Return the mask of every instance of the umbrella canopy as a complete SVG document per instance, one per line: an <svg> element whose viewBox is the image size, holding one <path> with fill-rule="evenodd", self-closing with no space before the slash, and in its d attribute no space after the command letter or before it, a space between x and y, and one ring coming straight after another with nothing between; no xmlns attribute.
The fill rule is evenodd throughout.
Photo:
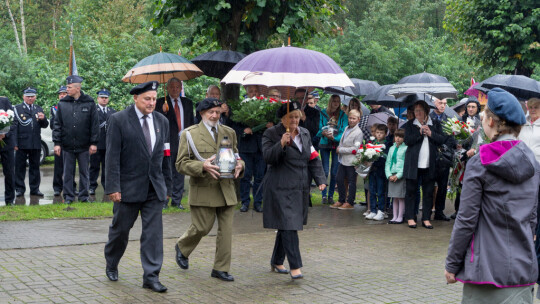
<svg viewBox="0 0 540 304"><path fill-rule="evenodd" d="M534 97L540 98L540 82L528 77L521 75L507 75L497 74L485 80L474 86L474 88L481 91L486 92L495 87L499 87L506 90L514 95L518 98L523 100L527 100Z"/></svg>
<svg viewBox="0 0 540 304"><path fill-rule="evenodd" d="M324 93L329 94L334 94L352 96L365 96L377 90L381 86L377 82L373 81L359 79L355 78L350 78L355 87L330 87L326 88Z"/></svg>
<svg viewBox="0 0 540 304"><path fill-rule="evenodd" d="M370 111L361 101L360 103L362 114L363 115L369 115ZM348 106L350 101L353 97L345 96L344 97L341 102L345 105Z"/></svg>
<svg viewBox="0 0 540 304"><path fill-rule="evenodd" d="M301 87L311 87L324 88L332 86L346 87L348 86L353 87L354 85L349 78L337 64L329 57L322 53L305 49L288 46L284 47L274 48L255 52L247 56L235 65L231 71L222 79L222 83L235 83L245 85L263 85L268 87L279 86L284 86L296 88Z"/></svg>
<svg viewBox="0 0 540 304"><path fill-rule="evenodd" d="M469 100L469 98L465 97L467 98L463 98L457 103L451 107L454 111L458 112L460 108L464 107Z"/></svg>
<svg viewBox="0 0 540 304"><path fill-rule="evenodd" d="M380 87L373 92L363 98L362 101L367 104L371 104L380 105L388 107L404 107L403 98L397 99L392 95L388 95L388 91L393 88L393 84L388 85L384 85Z"/></svg>
<svg viewBox="0 0 540 304"><path fill-rule="evenodd" d="M181 56L174 54L161 52L147 57L138 62L134 67L130 69L122 79L123 82L138 83L143 83L149 81L156 81L163 83L174 77L180 80L189 80L201 76L203 73L196 65Z"/></svg>
<svg viewBox="0 0 540 304"><path fill-rule="evenodd" d="M389 117L396 117L390 113L386 112L379 112L372 114L368 115L368 119L367 121L366 128L371 128L372 125L377 124L382 124L387 125L388 116ZM402 119L399 119L399 123L398 126L400 126L406 122Z"/></svg>
<svg viewBox="0 0 540 304"><path fill-rule="evenodd" d="M204 75L221 79L242 59L248 55L242 53L228 50L220 50L202 54L192 59L191 62L195 64L197 67L203 71Z"/></svg>
<svg viewBox="0 0 540 304"><path fill-rule="evenodd" d="M428 93L440 99L449 98L457 99L457 91L449 81L444 77L439 75L423 72L423 73L407 76L398 81L388 92L388 94L395 96L397 98L416 93Z"/></svg>

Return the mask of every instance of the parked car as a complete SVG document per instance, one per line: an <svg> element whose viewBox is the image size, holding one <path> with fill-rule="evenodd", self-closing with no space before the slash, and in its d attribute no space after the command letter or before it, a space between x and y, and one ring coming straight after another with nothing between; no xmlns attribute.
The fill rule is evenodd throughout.
<svg viewBox="0 0 540 304"><path fill-rule="evenodd" d="M49 128L45 128L41 130L41 147L40 164L42 164L44 160L47 156L54 155L54 143L52 139L52 130Z"/></svg>

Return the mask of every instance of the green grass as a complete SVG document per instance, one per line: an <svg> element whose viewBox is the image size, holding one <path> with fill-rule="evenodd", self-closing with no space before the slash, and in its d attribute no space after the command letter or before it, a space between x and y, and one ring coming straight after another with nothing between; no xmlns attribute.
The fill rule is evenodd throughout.
<svg viewBox="0 0 540 304"><path fill-rule="evenodd" d="M113 202L87 203L77 203L70 204L70 209L65 209L69 206L65 204L35 205L29 206L8 206L0 208L0 221L17 221L26 220L49 219L71 218L82 219L96 219L108 217L112 217ZM186 212L190 211L183 199L183 204L186 210L180 210L176 208L170 208L163 210L163 214Z"/></svg>

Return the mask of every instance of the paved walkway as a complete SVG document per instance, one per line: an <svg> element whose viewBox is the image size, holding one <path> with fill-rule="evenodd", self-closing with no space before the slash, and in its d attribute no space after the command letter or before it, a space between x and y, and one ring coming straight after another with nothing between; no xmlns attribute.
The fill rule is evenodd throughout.
<svg viewBox="0 0 540 304"><path fill-rule="evenodd" d="M235 276L236 282L226 283L210 277L215 248L215 229L200 244L190 258L190 269L186 271L179 268L174 261L174 242L189 224L189 214L172 214L164 216L164 247L165 257L160 279L170 290L164 294L157 294L141 288L142 274L139 253L140 220L131 232L131 241L119 267L120 277L119 282L111 282L105 277L103 251L110 219L98 220L56 220L0 223L0 303L266 303L457 303L460 299L462 284L446 285L443 273L444 258L453 222L434 222L435 230L410 229L403 225L394 225L364 220L362 214L364 207L357 206L354 211L342 211L321 207L311 207L309 225L300 234L300 244L303 258L305 279L292 282L288 276L269 272L269 263L275 232L261 228L262 215L255 213L236 213L233 243L233 257L231 273Z"/></svg>

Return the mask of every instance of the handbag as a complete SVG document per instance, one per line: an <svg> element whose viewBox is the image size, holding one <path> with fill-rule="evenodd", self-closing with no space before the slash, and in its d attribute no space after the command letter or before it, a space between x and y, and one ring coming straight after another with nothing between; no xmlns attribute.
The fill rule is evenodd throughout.
<svg viewBox="0 0 540 304"><path fill-rule="evenodd" d="M454 155L453 151L446 144L442 144L444 145L439 146L437 155L436 162L439 167L449 167L453 165Z"/></svg>

